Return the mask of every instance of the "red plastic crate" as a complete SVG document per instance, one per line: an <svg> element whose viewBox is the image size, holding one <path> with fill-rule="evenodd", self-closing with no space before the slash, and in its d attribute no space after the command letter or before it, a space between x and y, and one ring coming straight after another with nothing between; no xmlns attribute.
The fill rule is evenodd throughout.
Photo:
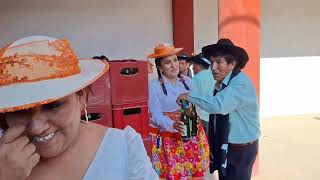
<svg viewBox="0 0 320 180"><path fill-rule="evenodd" d="M110 69L108 74L110 79L111 97L111 101L112 105L118 105L131 103L142 102L148 101L148 68L147 61L139 60L114 60L110 62Z"/></svg>
<svg viewBox="0 0 320 180"><path fill-rule="evenodd" d="M111 108L112 107L108 108L104 106L99 106L95 107L89 107L87 108L89 120L91 122L97 123L108 127L113 127L112 113ZM82 120L86 120L83 111L82 115L83 114L81 118Z"/></svg>
<svg viewBox="0 0 320 180"><path fill-rule="evenodd" d="M143 142L148 156L151 158L152 148L152 142L150 138L150 137L143 139Z"/></svg>
<svg viewBox="0 0 320 180"><path fill-rule="evenodd" d="M106 73L91 85L92 92L93 93L89 95L87 106L87 110L90 118L89 119L90 121L106 126L111 127L115 126L113 125L112 114L111 102L110 91L110 84L109 77ZM82 119L85 120L84 116L82 116Z"/></svg>
<svg viewBox="0 0 320 180"><path fill-rule="evenodd" d="M142 138L146 138L149 137L149 121L148 108L148 104L147 102L143 102L141 103L135 103L119 105L113 105L113 119L114 127L117 128L122 129L129 125L134 128L137 132L141 134Z"/></svg>

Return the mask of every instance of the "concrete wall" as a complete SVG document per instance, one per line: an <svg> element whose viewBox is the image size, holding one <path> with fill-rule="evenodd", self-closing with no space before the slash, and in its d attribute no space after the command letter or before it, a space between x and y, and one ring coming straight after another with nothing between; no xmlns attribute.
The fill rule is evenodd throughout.
<svg viewBox="0 0 320 180"><path fill-rule="evenodd" d="M261 54L263 58L276 57L290 57L313 56L320 56L320 36L318 35L320 31L320 25L319 21L320 13L319 9L320 1L316 0L266 0L261 0L261 6L262 10L261 15Z"/></svg>
<svg viewBox="0 0 320 180"><path fill-rule="evenodd" d="M148 53L152 52L156 43L163 42L172 43L172 21L171 0L137 0L133 1L123 0L57 0L52 1L36 0L29 0L25 1L17 0L7 0L1 2L0 11L0 46L23 37L31 35L47 35L59 38L66 37L71 41L75 50L80 57L91 57L95 55L103 54L112 59L130 58L145 59Z"/></svg>
<svg viewBox="0 0 320 180"><path fill-rule="evenodd" d="M202 47L209 44L216 43L218 39L218 0L194 0L194 47L195 53L200 53Z"/></svg>
<svg viewBox="0 0 320 180"><path fill-rule="evenodd" d="M316 0L309 0L305 1L297 0L262 0L261 29L261 77L260 81L261 89L260 99L261 105L261 116L275 116L301 114L307 114L320 113L320 98L319 94L320 90L319 80L320 72L318 69L320 66L320 35L319 37L320 27L318 17L320 17L320 12L318 9L320 2Z"/></svg>

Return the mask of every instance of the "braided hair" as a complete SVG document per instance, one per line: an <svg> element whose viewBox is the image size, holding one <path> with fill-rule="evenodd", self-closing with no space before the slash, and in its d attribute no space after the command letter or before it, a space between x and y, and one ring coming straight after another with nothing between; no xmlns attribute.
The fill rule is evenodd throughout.
<svg viewBox="0 0 320 180"><path fill-rule="evenodd" d="M164 94L167 95L167 91L164 83L162 75L160 71L159 66L161 65L160 63L163 58L156 58L155 61L157 71L158 79L162 88ZM190 89L187 85L182 75L179 73L177 76L183 84L186 90L190 90Z"/></svg>
<svg viewBox="0 0 320 180"><path fill-rule="evenodd" d="M180 82L181 80L186 90L190 90L190 89L187 85L184 78L183 77L179 72L177 76L180 80Z"/></svg>

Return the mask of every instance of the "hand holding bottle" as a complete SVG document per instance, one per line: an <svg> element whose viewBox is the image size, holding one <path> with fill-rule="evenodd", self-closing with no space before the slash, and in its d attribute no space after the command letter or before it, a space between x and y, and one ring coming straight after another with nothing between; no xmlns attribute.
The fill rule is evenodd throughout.
<svg viewBox="0 0 320 180"><path fill-rule="evenodd" d="M177 130L179 133L183 134L184 132L184 122L180 121L175 121L173 125L173 128Z"/></svg>
<svg viewBox="0 0 320 180"><path fill-rule="evenodd" d="M189 93L183 93L179 95L176 101L178 105L182 106L180 105L182 105L182 101L184 100L188 101L188 99Z"/></svg>

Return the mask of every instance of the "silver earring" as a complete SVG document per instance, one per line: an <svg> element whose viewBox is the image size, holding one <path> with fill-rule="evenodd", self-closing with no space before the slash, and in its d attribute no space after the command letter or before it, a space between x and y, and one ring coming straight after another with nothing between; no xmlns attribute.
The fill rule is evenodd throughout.
<svg viewBox="0 0 320 180"><path fill-rule="evenodd" d="M86 103L84 103L84 110L85 114L86 122L89 122L88 116L87 107Z"/></svg>
<svg viewBox="0 0 320 180"><path fill-rule="evenodd" d="M0 128L0 139L4 134L4 129Z"/></svg>

